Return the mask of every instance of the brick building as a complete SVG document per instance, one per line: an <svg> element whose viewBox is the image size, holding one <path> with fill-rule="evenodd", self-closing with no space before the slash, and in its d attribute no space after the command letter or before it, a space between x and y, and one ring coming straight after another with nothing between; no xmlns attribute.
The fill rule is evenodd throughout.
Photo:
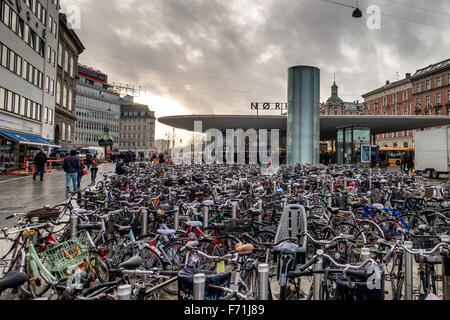
<svg viewBox="0 0 450 320"><path fill-rule="evenodd" d="M413 91L412 98L412 102L414 106L414 114L421 115L450 115L450 59L445 60L421 69L417 70L415 74L411 77Z"/></svg>
<svg viewBox="0 0 450 320"><path fill-rule="evenodd" d="M385 85L372 91L362 95L364 99L368 116L369 115L390 115L394 116L411 115L413 110L412 99L412 91L411 74L407 73L404 79L391 83L387 80ZM385 147L411 147L413 144L412 130L376 135L376 141L371 142L375 145L379 145Z"/></svg>

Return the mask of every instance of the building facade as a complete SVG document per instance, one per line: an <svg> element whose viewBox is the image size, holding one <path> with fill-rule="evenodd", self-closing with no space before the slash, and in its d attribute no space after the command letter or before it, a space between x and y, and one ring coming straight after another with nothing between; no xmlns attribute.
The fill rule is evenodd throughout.
<svg viewBox="0 0 450 320"><path fill-rule="evenodd" d="M83 45L73 29L68 26L67 19L65 14L59 13L59 23L60 27L58 37L59 41L58 43L56 91L54 138L55 143L64 148L72 148L75 141L75 125L76 117L75 112L76 90L76 83L78 61L78 57L85 49ZM46 79L50 82L49 86L52 91L56 87L52 80Z"/></svg>
<svg viewBox="0 0 450 320"><path fill-rule="evenodd" d="M450 115L450 59L445 60L418 70L411 76L412 86L412 103L414 106L414 114L421 115Z"/></svg>
<svg viewBox="0 0 450 320"><path fill-rule="evenodd" d="M367 114L372 115L385 115L398 116L413 115L412 92L411 74L407 73L404 79L391 83L387 80L385 85L361 96L365 99L365 102L367 110ZM371 142L382 147L413 147L413 130L408 130L406 131L401 131L376 135L375 140Z"/></svg>
<svg viewBox="0 0 450 320"><path fill-rule="evenodd" d="M155 145L155 116L153 111L151 111L147 105L133 103L133 99L131 96L127 96L122 100L121 109L120 132L120 145L119 152L125 152L129 150L134 151L138 159L149 159L151 152L156 152Z"/></svg>
<svg viewBox="0 0 450 320"><path fill-rule="evenodd" d="M108 84L108 76L100 71L82 65L78 65L78 78L76 88L75 114L77 118L75 125L75 140L74 147L98 146L99 139L103 136L105 126L109 128L109 134L114 138L113 150L119 150L120 107L121 105L120 95L112 90L112 86Z"/></svg>
<svg viewBox="0 0 450 320"><path fill-rule="evenodd" d="M53 145L54 134L55 90L50 86L56 82L56 55L59 25L59 1L53 0L42 0L10 1L0 0L0 129L3 133L0 133L0 157L18 162L32 155L31 150L37 146L48 152Z"/></svg>

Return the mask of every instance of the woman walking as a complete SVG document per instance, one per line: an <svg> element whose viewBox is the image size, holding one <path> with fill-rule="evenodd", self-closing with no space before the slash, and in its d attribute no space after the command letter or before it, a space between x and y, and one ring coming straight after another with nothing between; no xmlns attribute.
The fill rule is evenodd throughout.
<svg viewBox="0 0 450 320"><path fill-rule="evenodd" d="M97 154L94 154L93 158L91 160L91 183L94 184L96 180L96 176L98 171L98 167L100 164L100 162L98 158L97 159Z"/></svg>

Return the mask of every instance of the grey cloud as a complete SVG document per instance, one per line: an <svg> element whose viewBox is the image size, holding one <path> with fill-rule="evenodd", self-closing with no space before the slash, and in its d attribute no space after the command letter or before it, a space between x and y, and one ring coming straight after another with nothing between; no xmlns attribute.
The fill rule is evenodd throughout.
<svg viewBox="0 0 450 320"><path fill-rule="evenodd" d="M168 94L193 113L250 113L249 106L252 101L286 101L287 67L299 64L311 64L321 68L321 100L326 100L329 95L334 72L336 72L341 97L345 100L362 99L360 95L383 84L386 79L393 80L396 71L402 75L448 57L450 46L448 39L449 30L419 24L382 15L382 30L368 30L365 18L359 20L351 19L351 8L345 8L315 0L240 0L232 1L210 0L137 0L131 1L109 0L66 0L65 4L80 5L82 10L82 29L76 32L87 48L79 61L108 73L110 79L141 85L154 94ZM360 1L363 13L369 4L379 5L383 13L432 24L450 27L445 16L397 5L389 0ZM448 1L438 0L430 2L397 0L417 6L427 6L441 12L450 12ZM352 6L355 1L339 0ZM184 89L187 84L191 90Z"/></svg>

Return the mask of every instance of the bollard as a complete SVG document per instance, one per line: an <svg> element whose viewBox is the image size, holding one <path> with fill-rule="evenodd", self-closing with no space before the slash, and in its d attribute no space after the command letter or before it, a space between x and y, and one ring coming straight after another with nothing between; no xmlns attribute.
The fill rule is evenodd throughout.
<svg viewBox="0 0 450 320"><path fill-rule="evenodd" d="M30 162L26 161L26 166L25 171L26 175L28 175L29 167L29 163Z"/></svg>
<svg viewBox="0 0 450 320"><path fill-rule="evenodd" d="M142 226L141 235L144 236L147 234L148 222L148 214L146 209L144 207L142 210Z"/></svg>
<svg viewBox="0 0 450 320"><path fill-rule="evenodd" d="M209 214L209 207L207 206L206 205L203 209L203 227L206 229L208 226Z"/></svg>
<svg viewBox="0 0 450 320"><path fill-rule="evenodd" d="M177 206L173 209L175 209L174 216L174 228L175 230L179 230L179 207Z"/></svg>
<svg viewBox="0 0 450 320"><path fill-rule="evenodd" d="M405 263L405 299L408 300L413 300L413 254L410 253L405 250L404 249ZM408 249L412 249L412 242L410 241L405 241L404 243L404 247Z"/></svg>
<svg viewBox="0 0 450 320"><path fill-rule="evenodd" d="M259 300L268 300L269 288L269 268L268 264L264 263L258 265L259 288L259 294L258 296Z"/></svg>
<svg viewBox="0 0 450 320"><path fill-rule="evenodd" d="M443 290L442 288L443 294L443 299L446 300L450 300L450 258L447 252L447 255L443 255L442 258L442 264L443 284ZM448 235L444 235L442 236L441 237L441 242L443 242L450 243L450 239Z"/></svg>
<svg viewBox="0 0 450 320"><path fill-rule="evenodd" d="M313 282L314 285L313 290L313 300L317 300L316 301L320 300L321 296L320 292L322 285L322 277L320 273L315 273L313 277L314 277ZM317 254L319 257L315 265L314 270L321 270L322 268L323 260L322 256L323 254L323 250L317 250Z"/></svg>
<svg viewBox="0 0 450 320"><path fill-rule="evenodd" d="M234 219L236 219L237 207L237 202L232 202L232 214L231 218Z"/></svg>
<svg viewBox="0 0 450 320"><path fill-rule="evenodd" d="M262 223L263 208L263 204L262 199L259 199L258 202L258 208L259 212L258 219L258 223Z"/></svg>
<svg viewBox="0 0 450 320"><path fill-rule="evenodd" d="M53 171L52 170L52 160L50 160L49 163L49 172Z"/></svg>
<svg viewBox="0 0 450 320"><path fill-rule="evenodd" d="M121 285L123 286L119 286L117 291L117 295L120 301L121 300L131 300L131 285Z"/></svg>
<svg viewBox="0 0 450 320"><path fill-rule="evenodd" d="M273 191L274 189L273 193L275 194L277 189L277 184L275 180L273 183Z"/></svg>
<svg viewBox="0 0 450 320"><path fill-rule="evenodd" d="M71 238L72 239L76 238L77 229L78 221L78 216L74 215L73 214L70 218L70 222Z"/></svg>
<svg viewBox="0 0 450 320"><path fill-rule="evenodd" d="M363 247L361 250L361 257L360 255L361 262L365 262L364 261L369 259L370 257L370 249L366 247Z"/></svg>
<svg viewBox="0 0 450 320"><path fill-rule="evenodd" d="M205 282L206 278L205 274L201 273L194 275L193 284L193 300L204 300L205 288Z"/></svg>
<svg viewBox="0 0 450 320"><path fill-rule="evenodd" d="M292 181L290 180L289 179L288 192L290 194L292 194L292 187L291 184L292 186Z"/></svg>

